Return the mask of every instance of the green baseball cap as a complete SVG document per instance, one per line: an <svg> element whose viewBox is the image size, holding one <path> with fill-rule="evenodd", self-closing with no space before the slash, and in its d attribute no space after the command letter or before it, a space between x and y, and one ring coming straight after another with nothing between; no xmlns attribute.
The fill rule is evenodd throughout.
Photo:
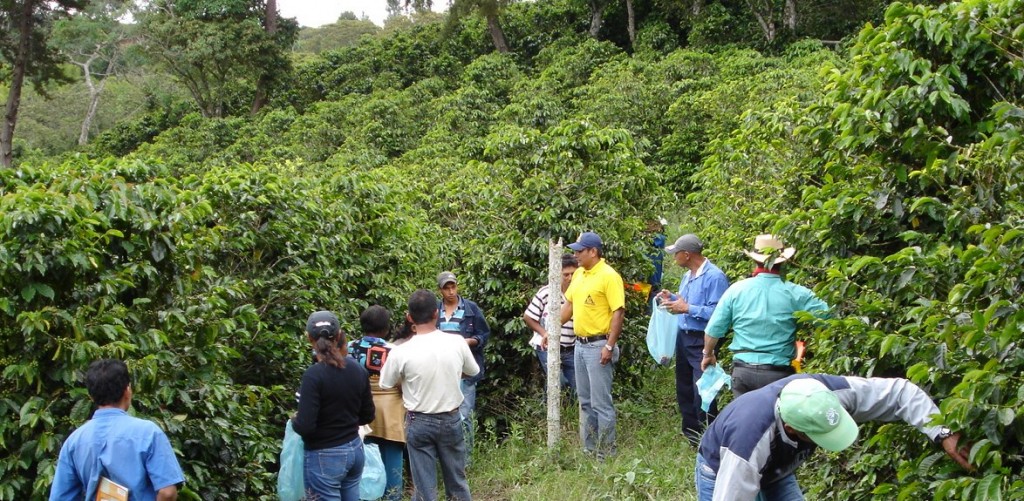
<svg viewBox="0 0 1024 501"><path fill-rule="evenodd" d="M783 422L797 431L804 433L818 446L831 451L840 451L850 446L856 439L859 433L858 426L848 412L843 408L835 394L819 381L812 378L800 378L786 383L779 396L779 410Z"/></svg>

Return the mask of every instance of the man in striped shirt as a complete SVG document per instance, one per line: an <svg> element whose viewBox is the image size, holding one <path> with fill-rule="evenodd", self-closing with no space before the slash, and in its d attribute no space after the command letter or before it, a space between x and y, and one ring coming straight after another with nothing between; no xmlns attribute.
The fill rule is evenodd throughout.
<svg viewBox="0 0 1024 501"><path fill-rule="evenodd" d="M543 374L547 375L547 352L548 334L546 329L548 300L550 293L549 286L545 285L539 289L531 301L523 315L523 321L533 330L533 336L529 343L534 349ZM563 388L567 386L575 393L574 347L576 338L573 328L573 323L571 319L561 326L559 340L560 344L561 374L561 383ZM571 282L573 274L579 265L577 259L571 255L562 255L562 273L561 290L564 295Z"/></svg>

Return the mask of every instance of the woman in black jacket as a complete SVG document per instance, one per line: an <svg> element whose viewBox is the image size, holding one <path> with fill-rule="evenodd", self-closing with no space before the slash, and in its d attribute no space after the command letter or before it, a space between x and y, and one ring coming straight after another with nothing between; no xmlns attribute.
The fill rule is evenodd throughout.
<svg viewBox="0 0 1024 501"><path fill-rule="evenodd" d="M340 330L338 318L330 311L317 311L308 318L306 330L308 337L316 352L317 362L306 370L301 381L298 412L292 427L303 438L305 450L304 459L304 478L307 497L321 501L359 501L359 484L365 458L362 441L358 434L359 426L373 421L375 412L367 371L352 359L345 356L339 346L344 346L344 336Z"/></svg>

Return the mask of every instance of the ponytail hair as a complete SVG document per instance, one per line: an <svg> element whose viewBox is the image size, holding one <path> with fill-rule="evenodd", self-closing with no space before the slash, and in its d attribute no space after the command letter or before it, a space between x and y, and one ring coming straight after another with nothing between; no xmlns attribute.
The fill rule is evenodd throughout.
<svg viewBox="0 0 1024 501"><path fill-rule="evenodd" d="M338 368L345 368L345 356L341 352L339 346L345 344L345 336L340 330L332 336L326 335L318 335L315 339L315 349L317 353L319 361L323 362Z"/></svg>

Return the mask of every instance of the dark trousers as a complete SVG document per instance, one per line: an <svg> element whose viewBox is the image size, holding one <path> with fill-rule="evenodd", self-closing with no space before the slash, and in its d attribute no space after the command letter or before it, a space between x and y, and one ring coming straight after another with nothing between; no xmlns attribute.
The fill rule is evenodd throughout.
<svg viewBox="0 0 1024 501"><path fill-rule="evenodd" d="M732 384L732 389L735 396L737 397L743 394L760 388L779 380L794 374L796 370L791 366L772 365L762 364L750 364L733 359Z"/></svg>
<svg viewBox="0 0 1024 501"><path fill-rule="evenodd" d="M701 399L697 390L696 383L703 374L701 369L702 353L704 345L704 333L699 331L678 330L676 341L676 361L675 370L677 403L682 419L682 433L692 440L696 440L717 413L717 404L713 401L707 414L701 408Z"/></svg>

